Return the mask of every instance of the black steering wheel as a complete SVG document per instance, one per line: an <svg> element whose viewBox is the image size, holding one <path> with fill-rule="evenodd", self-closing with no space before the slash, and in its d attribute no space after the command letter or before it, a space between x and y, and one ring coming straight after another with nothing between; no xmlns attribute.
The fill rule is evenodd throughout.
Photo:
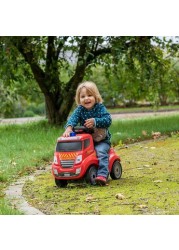
<svg viewBox="0 0 179 250"><path fill-rule="evenodd" d="M94 132L93 128L88 128L84 126L75 126L73 129L73 131L77 134L83 133L87 133L92 134Z"/></svg>

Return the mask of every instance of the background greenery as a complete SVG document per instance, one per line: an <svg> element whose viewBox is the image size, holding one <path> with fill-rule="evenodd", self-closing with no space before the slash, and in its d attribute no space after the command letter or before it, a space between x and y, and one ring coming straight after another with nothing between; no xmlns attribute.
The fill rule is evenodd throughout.
<svg viewBox="0 0 179 250"><path fill-rule="evenodd" d="M0 37L0 60L1 64L0 71L0 116L5 118L10 117L14 117L42 115L46 114L50 123L59 124L65 121L73 106L75 91L77 84L83 80L91 80L97 83L104 100L104 104L108 107L115 107L120 106L124 107L133 106L150 105L156 109L161 105L175 104L179 102L179 44L171 37L140 36L104 37L47 37ZM80 50L84 51L83 56Z"/></svg>

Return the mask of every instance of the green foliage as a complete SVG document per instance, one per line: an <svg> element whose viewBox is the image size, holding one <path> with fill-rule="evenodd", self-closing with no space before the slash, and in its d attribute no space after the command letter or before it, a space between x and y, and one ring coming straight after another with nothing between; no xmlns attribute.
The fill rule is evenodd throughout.
<svg viewBox="0 0 179 250"><path fill-rule="evenodd" d="M47 114L49 122L53 124L61 124L66 120L73 105L75 92L78 83L85 79L90 79L94 81L98 84L106 104L115 106L116 104L121 103L126 106L135 104L140 101L148 101L157 107L161 104L178 101L179 95L178 68L178 44L175 44L165 38L161 39L157 37L141 36L108 36L104 37L100 36L68 37L44 37L29 37L0 37L0 60L1 64L0 73L0 95L4 104L0 104L1 112L1 116L9 117L15 114L19 116L24 113L32 103L38 104L44 101L47 109ZM14 106L20 106L20 112L19 114Z"/></svg>
<svg viewBox="0 0 179 250"><path fill-rule="evenodd" d="M90 79L96 82L103 96L104 101L106 105L110 106L114 106L120 104L127 106L133 106L139 102L149 103L158 109L158 105L165 105L169 103L178 102L179 98L178 99L179 91L178 80L179 72L178 68L179 62L178 58L170 55L170 54L166 56L166 52L159 47L156 46L152 48L149 48L153 50L152 54L154 58L147 58L152 55L148 55L150 51L147 51L145 61L144 56L140 55L134 53L134 51L125 52L125 54L121 54L120 60L117 60L115 64L107 64L107 67L103 66L98 66L92 67L90 72L91 76L87 75L86 78L90 77ZM128 63L128 57L126 57L126 53L132 53L132 59L131 63Z"/></svg>
<svg viewBox="0 0 179 250"><path fill-rule="evenodd" d="M25 117L34 117L35 115L35 113L34 112L30 110L26 110L23 115Z"/></svg>
<svg viewBox="0 0 179 250"><path fill-rule="evenodd" d="M45 104L43 103L38 104L34 103L30 104L27 108L26 113L28 111L29 113L29 111L34 113L34 115L42 115L40 116L44 115L43 116L45 115Z"/></svg>
<svg viewBox="0 0 179 250"><path fill-rule="evenodd" d="M0 73L0 96L1 100L0 107L0 117L19 117L23 115L23 113L30 103L35 101L37 105L43 100L42 95L31 71L30 66L26 63L24 59L18 52L16 48L12 45L11 41L12 37L4 38L6 37L0 37L0 60L1 64ZM16 40L15 36L13 39Z"/></svg>

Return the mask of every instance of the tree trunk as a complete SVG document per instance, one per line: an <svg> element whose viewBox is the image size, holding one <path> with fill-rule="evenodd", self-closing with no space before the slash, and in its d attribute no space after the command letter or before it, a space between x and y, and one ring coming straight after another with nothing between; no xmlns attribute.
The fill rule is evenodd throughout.
<svg viewBox="0 0 179 250"><path fill-rule="evenodd" d="M84 67L79 68L76 72L75 77L72 77L70 81L67 84L68 88L65 88L67 89L60 92L61 91L56 91L55 95L54 93L44 92L45 99L47 111L47 118L49 123L52 124L58 125L62 125L66 122L73 105L75 100L76 89L78 85L83 79L85 72L85 65L82 66Z"/></svg>
<svg viewBox="0 0 179 250"><path fill-rule="evenodd" d="M61 96L52 98L48 95L45 95L46 109L48 122L51 124L59 125L63 125L66 121L70 112L72 106L74 101L72 97L71 99L69 95L68 96L67 94L65 98L59 97ZM60 104L59 102L60 100Z"/></svg>

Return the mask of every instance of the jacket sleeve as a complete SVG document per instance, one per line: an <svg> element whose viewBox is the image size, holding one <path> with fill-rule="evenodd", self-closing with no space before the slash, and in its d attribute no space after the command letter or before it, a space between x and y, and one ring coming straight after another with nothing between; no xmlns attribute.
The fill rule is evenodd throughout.
<svg viewBox="0 0 179 250"><path fill-rule="evenodd" d="M101 105L100 108L100 112L99 110L98 115L99 116L95 117L95 120L96 128L107 128L111 125L112 121L111 115L109 113L104 105Z"/></svg>
<svg viewBox="0 0 179 250"><path fill-rule="evenodd" d="M77 126L78 122L79 124L80 118L80 113L81 115L80 109L78 106L73 112L71 116L69 118L65 126L66 129L68 126L72 126L73 127Z"/></svg>

